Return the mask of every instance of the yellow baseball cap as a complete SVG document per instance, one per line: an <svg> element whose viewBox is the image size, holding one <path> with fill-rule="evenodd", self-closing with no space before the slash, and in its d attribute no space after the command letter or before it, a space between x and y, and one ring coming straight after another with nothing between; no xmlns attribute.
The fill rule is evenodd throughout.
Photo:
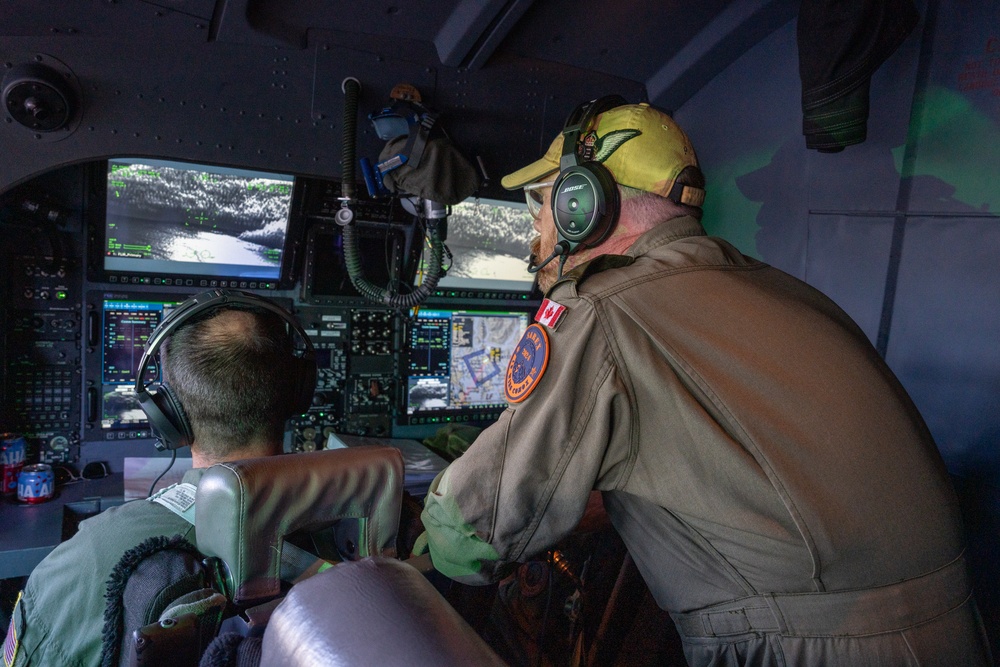
<svg viewBox="0 0 1000 667"><path fill-rule="evenodd" d="M616 107L596 116L587 128L581 128L581 137L577 151L581 162L594 161L602 163L612 174L618 184L649 192L694 206L701 206L705 196L704 190L690 186L681 186L675 191L675 179L687 167L698 167L697 157L688 137L668 114L651 107L647 102ZM564 136L561 131L542 158L504 177L501 182L505 189L515 190L559 171Z"/></svg>

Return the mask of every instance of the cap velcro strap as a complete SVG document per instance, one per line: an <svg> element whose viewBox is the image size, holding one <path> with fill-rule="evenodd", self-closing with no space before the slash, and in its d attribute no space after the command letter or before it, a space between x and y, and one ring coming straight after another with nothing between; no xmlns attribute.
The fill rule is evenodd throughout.
<svg viewBox="0 0 1000 667"><path fill-rule="evenodd" d="M677 203L698 207L702 206L704 202L706 194L704 189L694 187L675 182L668 196L668 198Z"/></svg>
<svg viewBox="0 0 1000 667"><path fill-rule="evenodd" d="M705 190L699 188L695 188L691 186L683 186L680 203L698 207L703 205L706 195Z"/></svg>

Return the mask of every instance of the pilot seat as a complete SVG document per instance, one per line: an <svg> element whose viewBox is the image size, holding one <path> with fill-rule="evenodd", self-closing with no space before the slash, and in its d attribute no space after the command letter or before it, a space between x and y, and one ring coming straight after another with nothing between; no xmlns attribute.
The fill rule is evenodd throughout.
<svg viewBox="0 0 1000 667"><path fill-rule="evenodd" d="M291 666L350 664L457 664L502 665L501 661L419 570L396 558L396 541L403 496L403 461L399 450L386 446L365 446L218 463L207 470L196 488L194 521L197 546L176 538L152 538L125 554L109 583L104 629L104 666L271 665Z"/></svg>

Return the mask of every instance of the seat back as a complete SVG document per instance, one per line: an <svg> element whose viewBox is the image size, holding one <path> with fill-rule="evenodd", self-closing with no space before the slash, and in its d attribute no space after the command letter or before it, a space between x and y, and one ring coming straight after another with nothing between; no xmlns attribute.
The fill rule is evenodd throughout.
<svg viewBox="0 0 1000 667"><path fill-rule="evenodd" d="M371 556L394 556L403 487L403 461L398 449L386 446L367 446L242 460L214 465L206 471L198 486L195 507L196 546L206 556L218 558L224 563L226 595L235 605L246 605L276 597L281 593L282 561L288 561L286 539L308 534L315 556L333 561Z"/></svg>

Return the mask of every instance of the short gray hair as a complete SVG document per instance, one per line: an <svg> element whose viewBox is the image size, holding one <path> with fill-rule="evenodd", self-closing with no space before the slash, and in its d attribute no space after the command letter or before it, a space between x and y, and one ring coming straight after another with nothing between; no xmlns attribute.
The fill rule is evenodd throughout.
<svg viewBox="0 0 1000 667"><path fill-rule="evenodd" d="M665 197L631 187L619 185L622 210L629 215L641 220L660 221L684 215L689 215L701 221L703 211L700 207L677 203ZM704 175L698 167L689 166L684 168L676 178L676 183L690 186L704 190L706 184Z"/></svg>

